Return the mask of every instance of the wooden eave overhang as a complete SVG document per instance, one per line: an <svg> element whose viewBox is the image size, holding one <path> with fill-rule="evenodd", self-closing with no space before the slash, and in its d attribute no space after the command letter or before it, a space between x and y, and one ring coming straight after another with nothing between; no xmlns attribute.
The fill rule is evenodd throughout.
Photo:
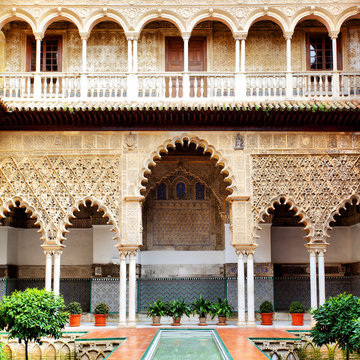
<svg viewBox="0 0 360 360"><path fill-rule="evenodd" d="M134 107L72 108L25 108L10 110L2 102L0 106L0 131L24 131L29 130L52 131L97 131L146 130L214 130L283 131L360 131L360 101L326 102L320 101L291 103L244 103L237 105L206 107L202 106L182 107Z"/></svg>

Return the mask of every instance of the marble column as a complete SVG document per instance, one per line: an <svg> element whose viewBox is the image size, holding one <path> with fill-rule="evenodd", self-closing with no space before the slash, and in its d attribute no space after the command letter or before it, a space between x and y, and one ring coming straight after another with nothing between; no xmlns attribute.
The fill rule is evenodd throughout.
<svg viewBox="0 0 360 360"><path fill-rule="evenodd" d="M240 70L240 40L241 39L237 38L235 40L235 73L238 73Z"/></svg>
<svg viewBox="0 0 360 360"><path fill-rule="evenodd" d="M135 39L133 41L133 68L132 70L135 74L138 70L138 41L139 40Z"/></svg>
<svg viewBox="0 0 360 360"><path fill-rule="evenodd" d="M131 73L133 69L132 70L133 60L132 43L132 40L130 39L128 39L128 72Z"/></svg>
<svg viewBox="0 0 360 360"><path fill-rule="evenodd" d="M244 261L244 252L239 250L236 251L236 252L238 256L238 277L237 281L238 289L238 321L237 325L240 326L244 326L246 325L245 314L245 282Z"/></svg>
<svg viewBox="0 0 360 360"><path fill-rule="evenodd" d="M245 41L246 41L245 39L241 39L241 60L240 71L243 73L245 73L246 68L245 61L246 57L245 59Z"/></svg>
<svg viewBox="0 0 360 360"><path fill-rule="evenodd" d="M123 250L119 250L120 258L120 285L119 292L120 290L119 299L119 321L118 326L121 327L125 327L126 325L126 265L127 251Z"/></svg>
<svg viewBox="0 0 360 360"><path fill-rule="evenodd" d="M54 253L54 279L53 290L55 295L59 295L60 291L60 268L61 260L60 262L62 251L63 250L55 250Z"/></svg>
<svg viewBox="0 0 360 360"><path fill-rule="evenodd" d="M331 35L332 43L332 48L333 66L333 71L337 71L338 70L337 57L337 39L338 35L333 35L335 34Z"/></svg>
<svg viewBox="0 0 360 360"><path fill-rule="evenodd" d="M129 313L128 326L131 327L135 327L136 325L136 258L137 250L132 250L130 251L129 252Z"/></svg>
<svg viewBox="0 0 360 360"><path fill-rule="evenodd" d="M313 249L309 249L310 257L310 280L311 300L311 308L316 309L317 307L317 286L316 265L316 250Z"/></svg>
<svg viewBox="0 0 360 360"><path fill-rule="evenodd" d="M44 253L46 257L45 274L45 288L47 291L51 291L52 275L52 254L53 252L49 250L45 250Z"/></svg>
<svg viewBox="0 0 360 360"><path fill-rule="evenodd" d="M255 326L255 319L254 298L254 263L253 259L254 253L253 251L247 251L247 294L248 314L247 325L250 326Z"/></svg>
<svg viewBox="0 0 360 360"><path fill-rule="evenodd" d="M318 266L319 286L319 306L323 305L326 299L325 290L325 270L324 257L325 249L320 249L318 252Z"/></svg>

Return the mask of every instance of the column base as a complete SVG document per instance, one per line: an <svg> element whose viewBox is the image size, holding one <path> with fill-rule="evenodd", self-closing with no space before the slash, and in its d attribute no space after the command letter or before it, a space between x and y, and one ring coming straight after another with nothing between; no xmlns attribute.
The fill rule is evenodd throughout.
<svg viewBox="0 0 360 360"><path fill-rule="evenodd" d="M246 321L238 321L237 323L237 327L246 327L247 326Z"/></svg>
<svg viewBox="0 0 360 360"><path fill-rule="evenodd" d="M118 324L118 328L126 328L127 327L127 323L125 322L119 322Z"/></svg>
<svg viewBox="0 0 360 360"><path fill-rule="evenodd" d="M247 321L246 326L247 327L256 327L256 322L254 321Z"/></svg>
<svg viewBox="0 0 360 360"><path fill-rule="evenodd" d="M127 326L132 328L136 328L137 325L136 322L129 322Z"/></svg>

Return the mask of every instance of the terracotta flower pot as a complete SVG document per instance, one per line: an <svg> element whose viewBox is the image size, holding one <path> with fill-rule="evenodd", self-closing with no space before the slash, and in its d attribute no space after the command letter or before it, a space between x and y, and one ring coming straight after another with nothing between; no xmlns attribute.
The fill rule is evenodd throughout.
<svg viewBox="0 0 360 360"><path fill-rule="evenodd" d="M292 319L292 325L297 326L301 326L305 325L303 323L303 318L304 314L302 313L291 313Z"/></svg>
<svg viewBox="0 0 360 360"><path fill-rule="evenodd" d="M95 326L106 326L107 314L94 314L95 316Z"/></svg>
<svg viewBox="0 0 360 360"><path fill-rule="evenodd" d="M206 322L206 317L199 317L199 321L198 326L207 326L208 324Z"/></svg>
<svg viewBox="0 0 360 360"><path fill-rule="evenodd" d="M180 320L182 319L180 317L174 318L173 316L173 323L170 325L175 326L181 326Z"/></svg>
<svg viewBox="0 0 360 360"><path fill-rule="evenodd" d="M69 320L69 326L72 327L78 327L80 326L81 314L72 314L74 315L70 315Z"/></svg>
<svg viewBox="0 0 360 360"><path fill-rule="evenodd" d="M160 321L161 317L159 316L153 316L152 319L152 326L159 326L161 325Z"/></svg>
<svg viewBox="0 0 360 360"><path fill-rule="evenodd" d="M261 325L273 325L273 313L261 313L261 316L262 320Z"/></svg>
<svg viewBox="0 0 360 360"><path fill-rule="evenodd" d="M226 316L218 316L218 323L215 325L221 326L225 326L227 325L226 320L227 320Z"/></svg>

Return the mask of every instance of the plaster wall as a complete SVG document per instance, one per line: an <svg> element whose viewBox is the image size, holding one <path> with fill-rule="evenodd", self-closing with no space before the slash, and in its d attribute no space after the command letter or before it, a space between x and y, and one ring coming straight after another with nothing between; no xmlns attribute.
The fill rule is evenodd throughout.
<svg viewBox="0 0 360 360"><path fill-rule="evenodd" d="M356 225L351 226L349 230L350 230L351 243L352 247L352 252L351 250L352 257L351 262L360 262L360 224L356 224Z"/></svg>
<svg viewBox="0 0 360 360"><path fill-rule="evenodd" d="M93 225L93 253L92 257L95 264L106 264L110 263L114 259L118 259L119 255L118 251L115 247L116 243L113 239L114 234L110 232L111 226L107 225Z"/></svg>
<svg viewBox="0 0 360 360"><path fill-rule="evenodd" d="M18 249L19 245L18 236L18 229L8 227L8 233L7 231L8 236L7 257L7 264L16 265L18 262Z"/></svg>
<svg viewBox="0 0 360 360"><path fill-rule="evenodd" d="M304 239L305 233L301 227L271 227L271 240L272 244L271 249L273 263L307 263L309 260L308 252L304 245L307 241ZM359 241L356 229L352 229L357 226L349 227L336 227L331 231L329 233L331 237L326 240L329 244L325 256L325 261L328 263L345 263L357 261L360 251L353 252L353 248L359 243Z"/></svg>
<svg viewBox="0 0 360 360"><path fill-rule="evenodd" d="M0 230L0 250L1 248L0 255L0 265L6 265L8 260L8 228L6 227L1 227Z"/></svg>
<svg viewBox="0 0 360 360"><path fill-rule="evenodd" d="M89 265L93 264L93 229L68 229L70 230L66 237L67 239L64 243L66 247L63 252L61 259L62 265Z"/></svg>

